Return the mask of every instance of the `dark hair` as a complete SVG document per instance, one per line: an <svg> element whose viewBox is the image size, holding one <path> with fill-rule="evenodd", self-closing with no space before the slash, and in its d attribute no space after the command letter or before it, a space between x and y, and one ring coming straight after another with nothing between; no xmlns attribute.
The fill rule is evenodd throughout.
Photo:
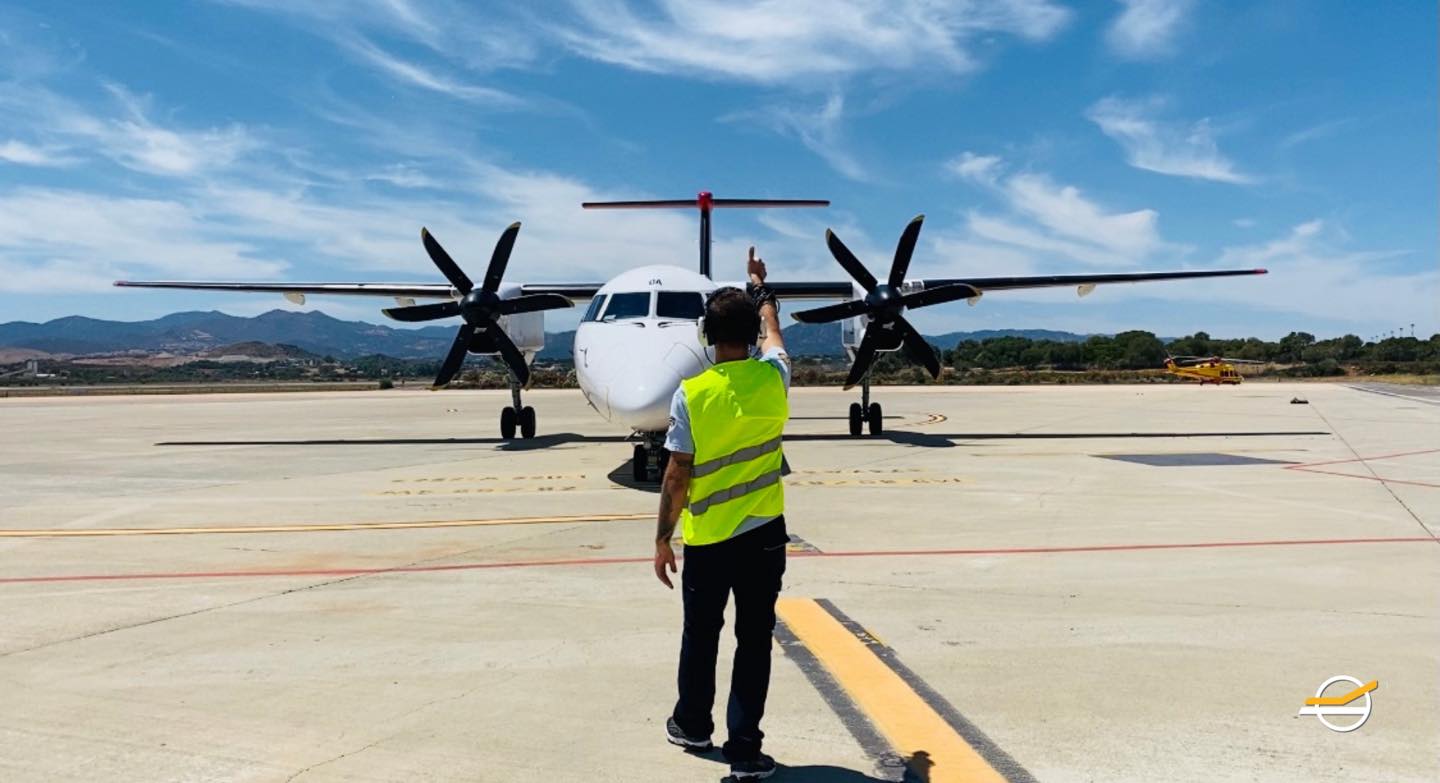
<svg viewBox="0 0 1440 783"><path fill-rule="evenodd" d="M708 341L712 344L726 343L752 345L758 340L760 325L759 316L749 296L739 288L727 286L719 288L712 292L706 300L704 328Z"/></svg>

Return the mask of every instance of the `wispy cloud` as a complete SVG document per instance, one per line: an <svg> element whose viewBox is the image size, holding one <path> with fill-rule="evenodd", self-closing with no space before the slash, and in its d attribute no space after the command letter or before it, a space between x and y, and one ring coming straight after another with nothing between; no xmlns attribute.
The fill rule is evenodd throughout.
<svg viewBox="0 0 1440 783"><path fill-rule="evenodd" d="M1120 0L1124 8L1107 29L1105 39L1111 51L1122 58L1138 60L1157 59L1175 53L1175 40L1194 4L1192 0Z"/></svg>
<svg viewBox="0 0 1440 783"><path fill-rule="evenodd" d="M67 166L77 162L77 159L53 148L36 146L13 139L0 144L0 161L17 165L43 167Z"/></svg>
<svg viewBox="0 0 1440 783"><path fill-rule="evenodd" d="M239 238L235 229L179 201L157 198L124 198L84 192L29 188L0 194L0 290L19 291L95 289L131 270L166 276L227 276L264 279L281 273L288 265L263 251L254 242Z"/></svg>
<svg viewBox="0 0 1440 783"><path fill-rule="evenodd" d="M996 0L989 2L946 4L917 0L666 0L657 4L624 0L571 0L572 17L548 21L549 31L580 56L639 70L772 84L810 83L816 76L843 76L868 71L941 70L954 73L970 72L979 65L972 46L979 37L1007 34L1031 41L1047 40L1065 27L1071 12L1047 0Z"/></svg>
<svg viewBox="0 0 1440 783"><path fill-rule="evenodd" d="M845 130L845 102L843 94L832 94L818 109L805 109L794 105L776 106L767 109L738 112L722 117L722 121L758 123L778 133L795 138L812 152L819 156L837 172L850 179L863 182L872 180L870 173L851 149Z"/></svg>
<svg viewBox="0 0 1440 783"><path fill-rule="evenodd" d="M1001 160L998 156L988 155L977 155L969 150L943 164L945 170L960 178L990 185L995 183L1001 164Z"/></svg>
<svg viewBox="0 0 1440 783"><path fill-rule="evenodd" d="M1162 249L1174 251L1181 249L1162 240L1158 230L1158 213L1151 208L1124 212L1110 211L1088 197L1076 186L1058 183L1046 174L1031 172L1007 173L1005 162L998 156L966 152L946 163L947 170L983 188L1003 203L1010 214L1001 217L976 210L967 213L966 228L968 241L1005 245L1098 266L1129 266L1143 261Z"/></svg>
<svg viewBox="0 0 1440 783"><path fill-rule="evenodd" d="M5 160L33 165L63 165L98 156L131 170L157 176L188 177L225 168L260 145L250 129L237 125L220 128L181 128L160 126L149 117L148 100L115 83L103 86L113 105L112 111L101 113L84 110L72 101L43 88L12 83L0 85L0 107L7 115L6 122L22 127L41 139L41 145L6 146Z"/></svg>
<svg viewBox="0 0 1440 783"><path fill-rule="evenodd" d="M294 25L334 44L345 56L403 85L424 89L474 104L506 109L528 105L528 99L482 81L497 69L528 65L536 56L538 45L524 21L502 5L479 8L463 2L399 0L356 0L352 2L289 2L285 0L217 0L223 4L246 8ZM405 48L427 55L426 60L398 53Z"/></svg>
<svg viewBox="0 0 1440 783"><path fill-rule="evenodd" d="M1223 289L1226 300L1250 304L1258 308L1299 313L1318 320L1337 322L1357 328L1388 326L1394 321L1434 321L1440 299L1440 273L1431 268L1418 272L1399 271L1410 251L1384 250L1351 250L1345 231L1317 218L1294 226L1281 235L1263 242L1225 247L1216 263L1225 267L1266 267L1270 274L1251 285ZM1201 297L1219 292L1212 284L1192 287L1185 293Z"/></svg>
<svg viewBox="0 0 1440 783"><path fill-rule="evenodd" d="M1204 119L1188 124L1162 121L1154 116L1166 106L1162 99L1130 100L1111 95L1088 108L1087 116L1101 131L1121 145L1131 166L1157 173L1236 184L1254 183L1254 178L1237 170L1236 165L1219 151L1208 120Z"/></svg>

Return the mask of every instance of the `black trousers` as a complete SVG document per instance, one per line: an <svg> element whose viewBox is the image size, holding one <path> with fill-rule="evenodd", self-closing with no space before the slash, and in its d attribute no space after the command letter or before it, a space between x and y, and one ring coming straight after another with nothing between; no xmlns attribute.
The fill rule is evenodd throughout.
<svg viewBox="0 0 1440 783"><path fill-rule="evenodd" d="M672 715L681 729L691 736L710 736L714 729L712 711L716 687L716 664L724 611L730 593L734 592L736 645L727 713L728 740L722 748L727 760L752 760L760 751L764 733L758 728L764 713L770 677L772 636L775 623L775 607L785 568L788 537L783 516L731 539L709 545L684 547L682 582L684 622L678 677L679 698Z"/></svg>

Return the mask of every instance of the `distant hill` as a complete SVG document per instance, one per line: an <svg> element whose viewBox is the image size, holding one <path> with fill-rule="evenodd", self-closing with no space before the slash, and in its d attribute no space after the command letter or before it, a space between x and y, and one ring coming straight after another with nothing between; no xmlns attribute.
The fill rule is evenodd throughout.
<svg viewBox="0 0 1440 783"><path fill-rule="evenodd" d="M351 357L377 353L402 358L431 358L444 354L453 339L455 326L434 326L416 330L398 329L363 322L339 320L318 311L302 312L275 310L253 317L237 317L218 312L182 312L147 321L126 322L101 320L78 316L60 318L42 324L19 322L0 324L0 347L24 348L53 353L89 354L131 351L163 351L188 354L201 353L237 343L289 344L314 354Z"/></svg>
<svg viewBox="0 0 1440 783"><path fill-rule="evenodd" d="M43 323L15 322L0 324L0 348L58 354L93 354L135 351L191 354L305 358L305 354L353 358L375 354L408 359L436 359L443 356L454 338L455 326L449 323L412 330L334 318L318 311L301 312L274 310L254 317L240 317L217 312L182 312L147 321L124 322L70 316ZM839 324L793 324L783 329L788 349L795 356L842 356ZM1014 336L1062 341L1083 341L1087 335L1045 330L988 330L927 336L928 341L943 349L952 348L962 340ZM568 360L572 354L574 330L547 334L546 347L538 356L543 360Z"/></svg>
<svg viewBox="0 0 1440 783"><path fill-rule="evenodd" d="M274 344L255 341L247 341L223 346L203 352L203 357L214 358L240 356L258 359L283 359L300 360L319 359L317 355L296 346L282 343Z"/></svg>

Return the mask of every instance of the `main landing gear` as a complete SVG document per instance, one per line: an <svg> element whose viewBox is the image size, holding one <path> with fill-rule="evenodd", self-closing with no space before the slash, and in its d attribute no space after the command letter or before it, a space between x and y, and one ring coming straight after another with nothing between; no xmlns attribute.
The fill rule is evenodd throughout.
<svg viewBox="0 0 1440 783"><path fill-rule="evenodd" d="M849 428L851 437L859 437L867 424L870 436L878 436L883 434L883 412L879 402L870 402L870 386L868 373L861 383L861 401L857 403L851 403L849 410Z"/></svg>
<svg viewBox="0 0 1440 783"><path fill-rule="evenodd" d="M518 426L521 438L528 439L533 438L536 433L536 413L532 407L522 405L521 394L521 386L512 375L509 381L513 405L502 409L500 423L501 438L505 440L514 440Z"/></svg>
<svg viewBox="0 0 1440 783"><path fill-rule="evenodd" d="M642 439L641 443L637 443L634 448L632 462L632 478L638 483L662 480L668 465L670 454L663 446L665 432L651 432L649 433L639 433Z"/></svg>

